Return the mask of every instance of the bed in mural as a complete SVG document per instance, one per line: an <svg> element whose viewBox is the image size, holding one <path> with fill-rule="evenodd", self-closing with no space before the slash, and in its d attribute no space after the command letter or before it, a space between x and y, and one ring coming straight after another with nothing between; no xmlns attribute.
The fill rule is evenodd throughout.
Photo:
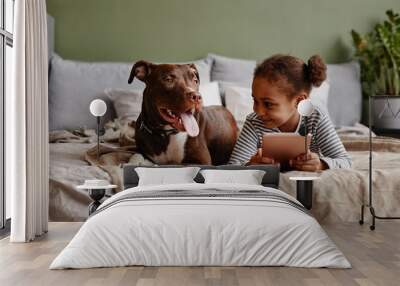
<svg viewBox="0 0 400 286"><path fill-rule="evenodd" d="M122 191L122 164L137 160L134 137L134 123L141 110L141 94L145 85L136 79L131 86L127 83L132 63L83 62L64 59L50 50L49 96L50 156L50 219L56 221L84 221L88 215L87 207L91 201L86 191L77 189L76 186L91 178L105 179L119 186L115 192ZM362 99L358 65L352 62L340 64L328 64L328 79L319 89L314 91L314 103L328 113L353 161L353 168L349 170L327 170L320 174L322 180L315 182L314 205L312 212L319 222L358 222L361 203L367 201L368 165L368 129L360 124ZM200 76L200 91L207 105L224 105L232 112L240 128L246 116L252 110L251 97L251 79L257 61L234 59L210 53L206 58L192 61L196 66ZM400 196L400 164L399 155L400 141L392 138L376 137L374 141L374 200L382 215L399 214ZM89 103L96 98L100 98L107 102L108 111L101 121L107 132L102 137L100 161L95 156L96 137L94 130L96 121L89 111ZM281 174L280 189L290 195L295 195L295 183L289 180L290 176L297 175L302 172L289 172ZM50 43L53 29L49 28Z"/></svg>

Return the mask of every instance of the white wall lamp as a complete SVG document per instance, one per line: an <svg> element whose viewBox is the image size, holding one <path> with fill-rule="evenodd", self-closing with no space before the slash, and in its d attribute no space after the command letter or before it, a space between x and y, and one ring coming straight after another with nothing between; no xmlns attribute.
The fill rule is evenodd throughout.
<svg viewBox="0 0 400 286"><path fill-rule="evenodd" d="M104 129L100 131L100 121L101 117L105 114L107 110L107 106L105 102L103 100L99 99L95 99L90 103L90 107L89 108L92 115L96 117L97 121L97 127L96 131L97 137L97 159L99 162L99 153L100 136L104 134Z"/></svg>
<svg viewBox="0 0 400 286"><path fill-rule="evenodd" d="M305 122L304 126L305 124L305 154L308 154L308 143L307 145L308 138L307 121L309 116L313 113L315 108L310 99L306 99L299 102L297 108L299 114L304 117Z"/></svg>

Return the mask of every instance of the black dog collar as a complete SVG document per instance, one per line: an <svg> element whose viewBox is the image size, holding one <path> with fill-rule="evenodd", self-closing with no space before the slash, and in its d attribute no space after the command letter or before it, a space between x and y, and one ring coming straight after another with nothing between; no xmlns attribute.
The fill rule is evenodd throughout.
<svg viewBox="0 0 400 286"><path fill-rule="evenodd" d="M144 130L148 133L152 135L159 135L162 137L167 137L171 135L179 133L179 131L175 128L169 129L155 128L151 128L147 125L145 123L143 119L140 124L140 130Z"/></svg>

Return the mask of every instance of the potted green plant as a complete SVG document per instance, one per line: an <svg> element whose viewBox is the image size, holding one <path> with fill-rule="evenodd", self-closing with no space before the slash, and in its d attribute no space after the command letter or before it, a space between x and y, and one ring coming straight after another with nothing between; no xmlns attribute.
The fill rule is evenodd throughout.
<svg viewBox="0 0 400 286"><path fill-rule="evenodd" d="M371 98L372 102L372 111L374 128L379 129L400 129L400 17L398 13L395 13L391 10L386 11L387 19L381 23L376 24L373 30L365 35L361 35L353 30L351 31L353 42L355 49L355 58L359 61L361 69L361 80L364 94Z"/></svg>

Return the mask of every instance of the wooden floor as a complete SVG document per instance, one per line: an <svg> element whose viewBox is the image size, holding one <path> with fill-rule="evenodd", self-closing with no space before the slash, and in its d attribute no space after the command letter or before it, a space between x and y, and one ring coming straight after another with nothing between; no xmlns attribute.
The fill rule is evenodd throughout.
<svg viewBox="0 0 400 286"><path fill-rule="evenodd" d="M375 232L371 232L367 225L352 224L329 226L323 227L350 261L354 268L348 270L328 269L311 269L280 267L138 267L108 268L81 270L48 270L48 266L81 226L81 223L50 223L50 231L46 236L28 244L10 244L7 238L0 241L0 286L35 285L69 286L92 285L165 285L169 286L188 285L253 285L257 286L266 285L380 285L388 286L393 285L400 285L400 223L379 221Z"/></svg>

